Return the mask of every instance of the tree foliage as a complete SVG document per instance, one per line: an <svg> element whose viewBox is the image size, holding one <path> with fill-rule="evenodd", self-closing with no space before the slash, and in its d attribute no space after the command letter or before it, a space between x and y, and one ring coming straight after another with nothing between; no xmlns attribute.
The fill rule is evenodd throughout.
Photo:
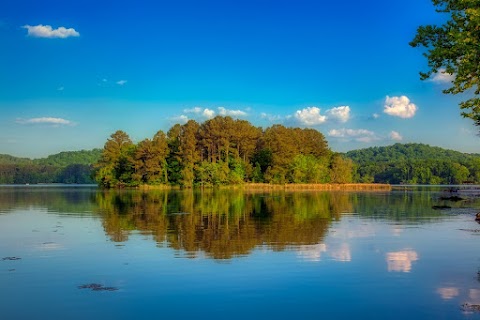
<svg viewBox="0 0 480 320"><path fill-rule="evenodd" d="M135 149L133 157L133 162L134 172L132 178L136 183L153 184L163 184L168 182L166 158L168 151L167 137L162 131L158 131L152 140L146 139L140 142Z"/></svg>
<svg viewBox="0 0 480 320"><path fill-rule="evenodd" d="M460 103L463 116L473 119L476 125L480 125L480 6L478 0L432 0L437 12L448 15L448 19L442 26L432 25L420 26L415 37L410 45L414 47L423 47L427 50L424 54L428 61L429 71L420 73L422 81L438 73L442 73L453 76L452 86L444 90L444 93L455 94L467 91L473 93L472 97Z"/></svg>
<svg viewBox="0 0 480 320"><path fill-rule="evenodd" d="M153 140L146 139L134 145L125 132L118 131L106 142L101 159L97 165L97 182L104 187L145 184L170 184L191 187L197 185L205 186L239 184L246 182L289 183L326 183L332 181L343 183L352 181L351 166L342 166L346 162L333 156L323 135L314 129L288 128L281 125L275 125L264 130L254 126L249 121L218 116L200 124L192 120L182 125L176 123L165 135L160 131Z"/></svg>

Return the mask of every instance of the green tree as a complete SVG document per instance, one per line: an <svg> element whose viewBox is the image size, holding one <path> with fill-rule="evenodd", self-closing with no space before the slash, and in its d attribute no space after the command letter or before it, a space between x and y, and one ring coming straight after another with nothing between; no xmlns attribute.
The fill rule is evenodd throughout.
<svg viewBox="0 0 480 320"><path fill-rule="evenodd" d="M176 124L172 127L171 127L167 133L167 140L168 148L169 152L166 159L167 165L168 181L173 184L179 184L181 177L181 159L179 155L180 138L182 127L180 124Z"/></svg>
<svg viewBox="0 0 480 320"><path fill-rule="evenodd" d="M181 169L180 173L181 177L180 182L181 185L187 187L192 187L193 185L195 176L194 172L196 164L200 161L200 156L199 151L197 145L198 140L197 139L198 133L200 126L197 122L193 120L189 120L187 123L181 126L180 134L179 139L178 156L180 160Z"/></svg>
<svg viewBox="0 0 480 320"><path fill-rule="evenodd" d="M134 168L133 163L133 156L135 149L135 147L127 133L120 130L112 134L105 144L101 158L97 164L96 180L100 185L108 188L111 187L119 186L130 183L131 181Z"/></svg>
<svg viewBox="0 0 480 320"><path fill-rule="evenodd" d="M168 153L168 146L166 136L162 131L158 131L152 140L146 139L140 142L137 146L134 157L134 162L135 172L133 176L134 180L140 183L153 184L160 184L168 182L167 172L166 157Z"/></svg>
<svg viewBox="0 0 480 320"><path fill-rule="evenodd" d="M353 173L353 162L349 159L345 159L340 154L336 154L332 157L330 173L331 182L336 183L351 183L353 179L352 175Z"/></svg>
<svg viewBox="0 0 480 320"><path fill-rule="evenodd" d="M240 159L234 159L229 163L230 169L228 173L228 183L231 184L241 184L244 182L246 174L246 170L244 162Z"/></svg>
<svg viewBox="0 0 480 320"><path fill-rule="evenodd" d="M236 119L234 123L231 137L232 141L232 145L236 148L235 158L241 158L245 164L253 154L256 148L258 140L259 140L262 134L262 129L255 127L245 120L240 120Z"/></svg>
<svg viewBox="0 0 480 320"><path fill-rule="evenodd" d="M433 25L420 26L414 39L409 44L414 47L423 47L428 50L423 54L427 58L429 71L420 73L422 81L436 74L441 73L452 76L452 86L442 92L449 94L455 94L462 93L468 90L473 93L473 97L460 103L463 116L473 119L476 125L480 126L480 6L478 0L432 0L437 12L448 15L449 19L441 26Z"/></svg>
<svg viewBox="0 0 480 320"><path fill-rule="evenodd" d="M92 170L90 166L81 164L73 164L66 167L59 173L57 178L58 182L63 183L88 184L94 183L91 177Z"/></svg>
<svg viewBox="0 0 480 320"><path fill-rule="evenodd" d="M450 168L450 179L449 183L456 184L460 184L466 181L468 177L469 173L468 168L462 165L457 163L453 163Z"/></svg>
<svg viewBox="0 0 480 320"><path fill-rule="evenodd" d="M258 148L258 150L256 151L252 157L252 161L258 169L255 169L258 171L259 168L260 170L261 176L257 176L256 178L262 178L256 182L263 180L263 175L266 171L268 167L272 166L273 157L272 150L271 150L267 148Z"/></svg>
<svg viewBox="0 0 480 320"><path fill-rule="evenodd" d="M296 155L300 153L300 144L295 129L289 128L282 125L273 125L265 130L263 141L264 148L271 151L272 159L272 163L265 178L269 177L268 181L275 183L286 183L286 175L290 165Z"/></svg>

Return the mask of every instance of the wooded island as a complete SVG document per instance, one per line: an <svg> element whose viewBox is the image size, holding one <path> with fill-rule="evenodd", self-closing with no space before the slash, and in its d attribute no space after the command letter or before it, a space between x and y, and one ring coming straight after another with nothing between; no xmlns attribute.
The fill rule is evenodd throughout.
<svg viewBox="0 0 480 320"><path fill-rule="evenodd" d="M127 133L120 131L115 132L106 143L100 160L96 165L96 180L100 186L107 187L150 185L178 185L184 187L226 185L233 185L248 182L256 183L261 182L276 184L293 183L349 183L353 181L353 162L330 150L323 134L313 129L289 128L282 125L274 125L263 130L247 121L228 117L217 116L200 124L192 119L182 125L176 124L166 133L158 131L152 139L146 139L134 145Z"/></svg>

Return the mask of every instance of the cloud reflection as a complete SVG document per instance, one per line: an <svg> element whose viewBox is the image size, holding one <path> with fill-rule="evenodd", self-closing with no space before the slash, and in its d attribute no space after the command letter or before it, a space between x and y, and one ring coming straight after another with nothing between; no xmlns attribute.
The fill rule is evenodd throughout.
<svg viewBox="0 0 480 320"><path fill-rule="evenodd" d="M328 250L326 244L320 243L321 244L311 245L305 245L299 246L298 251L298 255L302 258L307 261L311 261L316 262L320 261L322 253L324 253Z"/></svg>
<svg viewBox="0 0 480 320"><path fill-rule="evenodd" d="M387 257L386 258L389 272L410 272L412 267L412 262L418 260L418 255L415 251L411 250L404 250L406 251L391 252L387 253Z"/></svg>
<svg viewBox="0 0 480 320"><path fill-rule="evenodd" d="M40 251L51 251L60 250L64 248L64 246L58 243L52 242L46 242L36 245L36 248Z"/></svg>
<svg viewBox="0 0 480 320"><path fill-rule="evenodd" d="M328 253L328 255L332 260L342 262L351 262L351 252L349 244L344 243L339 246L329 246L327 251L327 245L323 243L314 245L303 245L298 247L298 251L297 253L300 258L307 261L316 262L320 261L322 256L326 253Z"/></svg>
<svg viewBox="0 0 480 320"><path fill-rule="evenodd" d="M400 227L394 227L392 230L393 237L394 236L399 236L403 233L404 229Z"/></svg>
<svg viewBox="0 0 480 320"><path fill-rule="evenodd" d="M470 298L472 303L480 304L480 290L478 289L470 289L469 292L469 298Z"/></svg>
<svg viewBox="0 0 480 320"><path fill-rule="evenodd" d="M356 224L350 224L337 229L331 229L335 231L332 235L332 237L341 238L345 240L374 237L376 234L376 230L372 225Z"/></svg>
<svg viewBox="0 0 480 320"><path fill-rule="evenodd" d="M351 253L349 244L345 243L344 243L337 249L332 250L330 254L333 259L333 260L343 262L350 262L351 260Z"/></svg>
<svg viewBox="0 0 480 320"><path fill-rule="evenodd" d="M459 288L453 287L446 287L442 288L438 288L436 292L440 295L443 300L449 300L459 295Z"/></svg>

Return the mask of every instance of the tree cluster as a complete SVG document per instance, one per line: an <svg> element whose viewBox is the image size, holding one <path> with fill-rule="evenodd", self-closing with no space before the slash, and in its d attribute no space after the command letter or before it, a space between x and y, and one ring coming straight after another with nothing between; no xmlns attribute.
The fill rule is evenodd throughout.
<svg viewBox="0 0 480 320"><path fill-rule="evenodd" d="M254 126L249 121L218 116L200 124L192 119L182 125L176 124L166 133L158 131L152 139L145 139L135 145L126 132L118 131L111 135L105 144L101 158L96 167L96 181L103 187L135 186L144 184L171 185L179 185L184 187L240 184L246 182L285 183L352 183L353 163L330 150L323 134L313 129L289 128L282 125L274 125L264 130Z"/></svg>

